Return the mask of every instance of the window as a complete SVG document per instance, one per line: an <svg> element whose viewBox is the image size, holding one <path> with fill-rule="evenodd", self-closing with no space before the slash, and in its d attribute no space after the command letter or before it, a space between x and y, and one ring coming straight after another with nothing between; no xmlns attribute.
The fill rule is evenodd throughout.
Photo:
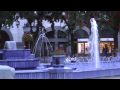
<svg viewBox="0 0 120 90"><path fill-rule="evenodd" d="M51 31L46 33L47 38L54 38L54 33L55 35L54 31Z"/></svg>
<svg viewBox="0 0 120 90"><path fill-rule="evenodd" d="M58 38L66 38L66 33L62 31L59 30L58 33Z"/></svg>
<svg viewBox="0 0 120 90"><path fill-rule="evenodd" d="M58 44L58 48L59 48L65 51L66 53L66 42L59 42Z"/></svg>

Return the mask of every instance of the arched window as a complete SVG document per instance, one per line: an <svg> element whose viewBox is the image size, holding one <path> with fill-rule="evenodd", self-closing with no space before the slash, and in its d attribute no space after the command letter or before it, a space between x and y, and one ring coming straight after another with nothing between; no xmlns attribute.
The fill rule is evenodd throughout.
<svg viewBox="0 0 120 90"><path fill-rule="evenodd" d="M58 38L66 38L66 36L67 36L65 32L58 30Z"/></svg>
<svg viewBox="0 0 120 90"><path fill-rule="evenodd" d="M54 33L54 31L50 31L46 33L47 38L54 38L55 31Z"/></svg>
<svg viewBox="0 0 120 90"><path fill-rule="evenodd" d="M4 47L5 41L10 41L10 38L8 34L4 31L0 30L0 49L3 49Z"/></svg>

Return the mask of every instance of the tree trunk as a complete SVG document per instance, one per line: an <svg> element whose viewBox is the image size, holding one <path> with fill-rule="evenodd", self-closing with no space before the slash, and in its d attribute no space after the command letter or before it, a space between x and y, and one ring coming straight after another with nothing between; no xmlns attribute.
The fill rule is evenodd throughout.
<svg viewBox="0 0 120 90"><path fill-rule="evenodd" d="M0 30L2 28L2 24L0 24Z"/></svg>
<svg viewBox="0 0 120 90"><path fill-rule="evenodd" d="M38 25L37 23L37 28L36 32L32 32L34 33L34 39L36 43L39 31L40 23L39 19L37 19Z"/></svg>
<svg viewBox="0 0 120 90"><path fill-rule="evenodd" d="M54 25L54 21L52 21L52 26L51 24L52 31L55 31Z"/></svg>
<svg viewBox="0 0 120 90"><path fill-rule="evenodd" d="M117 49L118 47L118 32L119 28L115 28L116 31L115 31L113 36L114 40L114 49Z"/></svg>
<svg viewBox="0 0 120 90"><path fill-rule="evenodd" d="M33 33L33 32L31 24L30 25L30 31L32 35Z"/></svg>
<svg viewBox="0 0 120 90"><path fill-rule="evenodd" d="M74 36L72 32L71 33L71 55L73 56L75 51L74 50Z"/></svg>

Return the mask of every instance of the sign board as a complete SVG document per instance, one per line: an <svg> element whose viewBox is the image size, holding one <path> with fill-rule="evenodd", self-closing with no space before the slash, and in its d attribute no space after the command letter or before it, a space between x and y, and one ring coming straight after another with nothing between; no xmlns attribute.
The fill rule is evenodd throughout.
<svg viewBox="0 0 120 90"><path fill-rule="evenodd" d="M114 41L114 38L100 38L100 41ZM76 40L79 42L88 42L88 38L85 38L81 39Z"/></svg>

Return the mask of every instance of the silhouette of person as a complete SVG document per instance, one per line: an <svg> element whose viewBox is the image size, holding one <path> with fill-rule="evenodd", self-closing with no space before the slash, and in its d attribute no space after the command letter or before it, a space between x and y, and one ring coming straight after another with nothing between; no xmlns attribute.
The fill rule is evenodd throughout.
<svg viewBox="0 0 120 90"><path fill-rule="evenodd" d="M102 54L104 57L105 55L105 47L103 47Z"/></svg>
<svg viewBox="0 0 120 90"><path fill-rule="evenodd" d="M108 52L109 50L107 44L105 44L104 53L105 56L108 57Z"/></svg>

